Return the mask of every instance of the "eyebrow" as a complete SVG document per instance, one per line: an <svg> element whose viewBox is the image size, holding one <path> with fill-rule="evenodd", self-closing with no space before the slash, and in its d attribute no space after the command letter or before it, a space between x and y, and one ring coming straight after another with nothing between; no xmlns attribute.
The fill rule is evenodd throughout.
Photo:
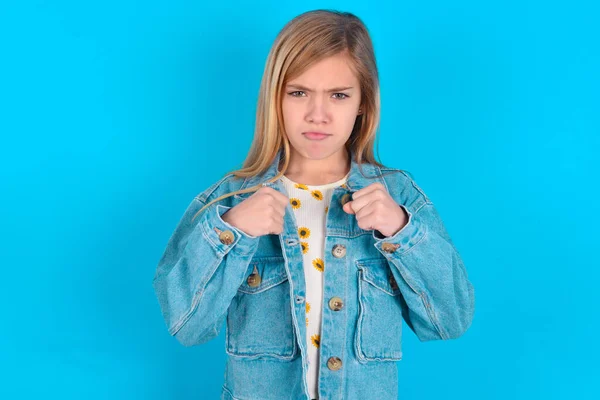
<svg viewBox="0 0 600 400"><path fill-rule="evenodd" d="M298 89L309 92L315 91L311 89L299 84L289 84L285 86L291 88L293 88L291 87ZM327 92L337 92L346 90L351 89L353 89L353 87L338 87L336 88L332 88L327 90Z"/></svg>

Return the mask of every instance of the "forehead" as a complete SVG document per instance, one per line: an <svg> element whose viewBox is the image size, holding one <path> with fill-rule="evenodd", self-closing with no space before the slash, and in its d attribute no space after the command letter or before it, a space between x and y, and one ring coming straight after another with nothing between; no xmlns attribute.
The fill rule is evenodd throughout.
<svg viewBox="0 0 600 400"><path fill-rule="evenodd" d="M287 82L289 84L307 84L315 86L348 85L356 84L358 80L351 66L351 61L346 55L335 55L320 60L309 66L303 73Z"/></svg>

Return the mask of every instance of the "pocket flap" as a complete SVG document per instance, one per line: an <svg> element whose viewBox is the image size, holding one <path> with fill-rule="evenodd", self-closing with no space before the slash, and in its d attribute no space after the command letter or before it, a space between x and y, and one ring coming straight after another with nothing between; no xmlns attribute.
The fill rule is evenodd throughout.
<svg viewBox="0 0 600 400"><path fill-rule="evenodd" d="M249 294L258 293L268 289L281 283L288 279L285 267L285 260L283 256L268 256L266 257L256 257L251 260L246 273L246 277L242 284L238 290ZM249 278L253 273L257 273L260 278L259 283L252 286L249 282Z"/></svg>
<svg viewBox="0 0 600 400"><path fill-rule="evenodd" d="M372 259L370 260L357 260L356 263L358 268L361 272L361 278L374 286L390 295L395 296L400 294L401 292L397 284L386 259Z"/></svg>

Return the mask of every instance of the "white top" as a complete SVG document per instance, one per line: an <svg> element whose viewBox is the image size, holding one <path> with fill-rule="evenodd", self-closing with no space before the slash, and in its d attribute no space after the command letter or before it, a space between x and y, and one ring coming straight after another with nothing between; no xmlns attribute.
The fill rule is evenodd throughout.
<svg viewBox="0 0 600 400"><path fill-rule="evenodd" d="M335 182L321 185L310 185L300 184L292 181L284 175L281 180L289 196L298 227L298 234L302 249L305 281L306 285L306 312L308 371L307 380L310 398L318 399L318 376L320 361L319 350L321 326L321 312L323 304L323 281L326 268L324 264L324 242L326 226L326 217L334 187L345 185L349 172L345 177Z"/></svg>

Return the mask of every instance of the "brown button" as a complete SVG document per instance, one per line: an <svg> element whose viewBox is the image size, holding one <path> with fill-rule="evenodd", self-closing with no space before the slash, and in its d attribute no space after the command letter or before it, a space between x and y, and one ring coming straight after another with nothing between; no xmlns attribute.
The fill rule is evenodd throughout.
<svg viewBox="0 0 600 400"><path fill-rule="evenodd" d="M332 297L329 301L329 308L334 311L338 311L342 309L343 305L343 302L341 298L339 297Z"/></svg>
<svg viewBox="0 0 600 400"><path fill-rule="evenodd" d="M400 246L399 244L395 244L387 242L383 242L385 243L382 243L382 250L388 253L392 253L396 251Z"/></svg>
<svg viewBox="0 0 600 400"><path fill-rule="evenodd" d="M261 282L261 278L259 274L256 266L254 266L254 269L252 274L247 278L247 282L250 287L257 287Z"/></svg>
<svg viewBox="0 0 600 400"><path fill-rule="evenodd" d="M399 289L398 288L397 283L394 278L392 274L390 274L389 279L389 283L390 283L393 290Z"/></svg>
<svg viewBox="0 0 600 400"><path fill-rule="evenodd" d="M340 244L337 244L333 246L332 250L332 254L337 258L341 258L345 256L346 254L346 248L345 246Z"/></svg>
<svg viewBox="0 0 600 400"><path fill-rule="evenodd" d="M230 230L224 230L219 234L219 238L222 243L228 245L230 245L234 240L234 236L232 231Z"/></svg>
<svg viewBox="0 0 600 400"><path fill-rule="evenodd" d="M340 202L342 206L347 203L347 202L352 200L352 197L350 193L346 193L341 197Z"/></svg>
<svg viewBox="0 0 600 400"><path fill-rule="evenodd" d="M329 369L333 370L337 370L341 369L342 365L342 361L340 358L336 357L330 357L327 362L327 365Z"/></svg>

